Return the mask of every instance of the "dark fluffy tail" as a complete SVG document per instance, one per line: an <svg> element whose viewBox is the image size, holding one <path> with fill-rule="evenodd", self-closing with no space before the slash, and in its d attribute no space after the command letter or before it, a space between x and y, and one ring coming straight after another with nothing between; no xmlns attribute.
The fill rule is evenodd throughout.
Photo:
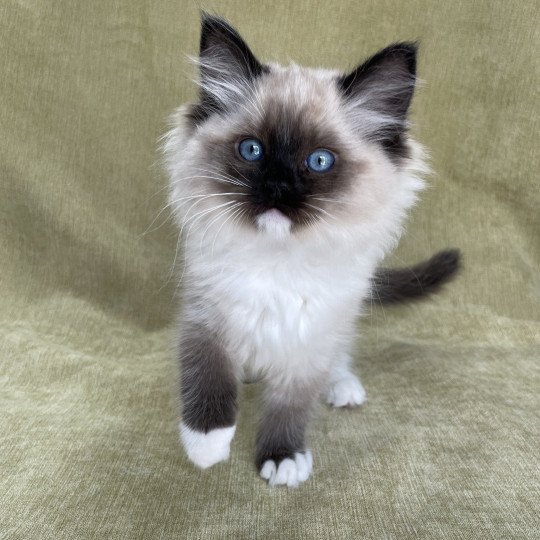
<svg viewBox="0 0 540 540"><path fill-rule="evenodd" d="M453 278L460 268L461 255L459 249L451 249L438 252L429 259L411 267L399 268L379 268L376 273L373 282L372 296L374 301L379 301L383 304L388 304L404 302L421 298L437 291L444 284Z"/></svg>

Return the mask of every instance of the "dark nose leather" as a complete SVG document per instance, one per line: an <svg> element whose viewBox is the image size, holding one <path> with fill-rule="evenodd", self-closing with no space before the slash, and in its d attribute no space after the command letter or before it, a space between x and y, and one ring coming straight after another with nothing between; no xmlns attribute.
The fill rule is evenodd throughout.
<svg viewBox="0 0 540 540"><path fill-rule="evenodd" d="M295 169L281 159L274 158L266 161L265 166L255 184L253 190L253 197L255 202L260 205L267 208L277 208L284 211L297 208L301 205L306 193L306 187L302 181Z"/></svg>

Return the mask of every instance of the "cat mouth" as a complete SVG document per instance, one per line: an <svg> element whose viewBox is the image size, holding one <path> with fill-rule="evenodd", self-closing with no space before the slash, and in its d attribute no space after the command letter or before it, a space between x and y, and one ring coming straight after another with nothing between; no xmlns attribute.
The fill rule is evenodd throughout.
<svg viewBox="0 0 540 540"><path fill-rule="evenodd" d="M280 238L284 238L290 235L292 223L292 220L277 208L271 208L260 213L256 218L256 222L258 230L271 236L278 239Z"/></svg>

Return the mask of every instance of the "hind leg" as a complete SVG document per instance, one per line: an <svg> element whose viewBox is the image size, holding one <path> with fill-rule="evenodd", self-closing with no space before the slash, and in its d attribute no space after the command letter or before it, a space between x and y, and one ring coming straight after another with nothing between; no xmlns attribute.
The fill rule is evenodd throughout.
<svg viewBox="0 0 540 540"><path fill-rule="evenodd" d="M353 407L361 405L366 400L366 393L359 379L355 376L350 367L351 362L351 358L347 353L342 353L335 364L330 374L328 386L326 392L326 400L328 404L336 408L349 407Z"/></svg>

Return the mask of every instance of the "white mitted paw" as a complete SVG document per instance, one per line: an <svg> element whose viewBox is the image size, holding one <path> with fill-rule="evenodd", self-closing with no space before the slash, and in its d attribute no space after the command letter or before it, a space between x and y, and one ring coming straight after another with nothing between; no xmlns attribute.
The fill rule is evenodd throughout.
<svg viewBox="0 0 540 540"><path fill-rule="evenodd" d="M343 378L332 382L327 393L327 403L336 408L343 407L353 407L361 405L366 400L366 393L362 385L357 377L349 373Z"/></svg>
<svg viewBox="0 0 540 540"><path fill-rule="evenodd" d="M313 460L311 451L307 450L306 452L295 452L294 459L288 458L282 460L277 466L275 461L271 460L266 460L260 470L260 475L263 479L268 480L270 486L283 485L290 487L297 487L302 482L308 479L311 473Z"/></svg>
<svg viewBox="0 0 540 540"><path fill-rule="evenodd" d="M336 408L343 407L353 407L361 405L366 400L366 393L358 378L350 371L351 357L347 354L341 354L331 372L326 398L327 403Z"/></svg>
<svg viewBox="0 0 540 540"><path fill-rule="evenodd" d="M180 436L185 450L190 460L199 467L205 469L217 463L228 459L230 451L230 444L233 438L235 432L236 426L215 429L206 433L192 430L182 422L180 424Z"/></svg>

